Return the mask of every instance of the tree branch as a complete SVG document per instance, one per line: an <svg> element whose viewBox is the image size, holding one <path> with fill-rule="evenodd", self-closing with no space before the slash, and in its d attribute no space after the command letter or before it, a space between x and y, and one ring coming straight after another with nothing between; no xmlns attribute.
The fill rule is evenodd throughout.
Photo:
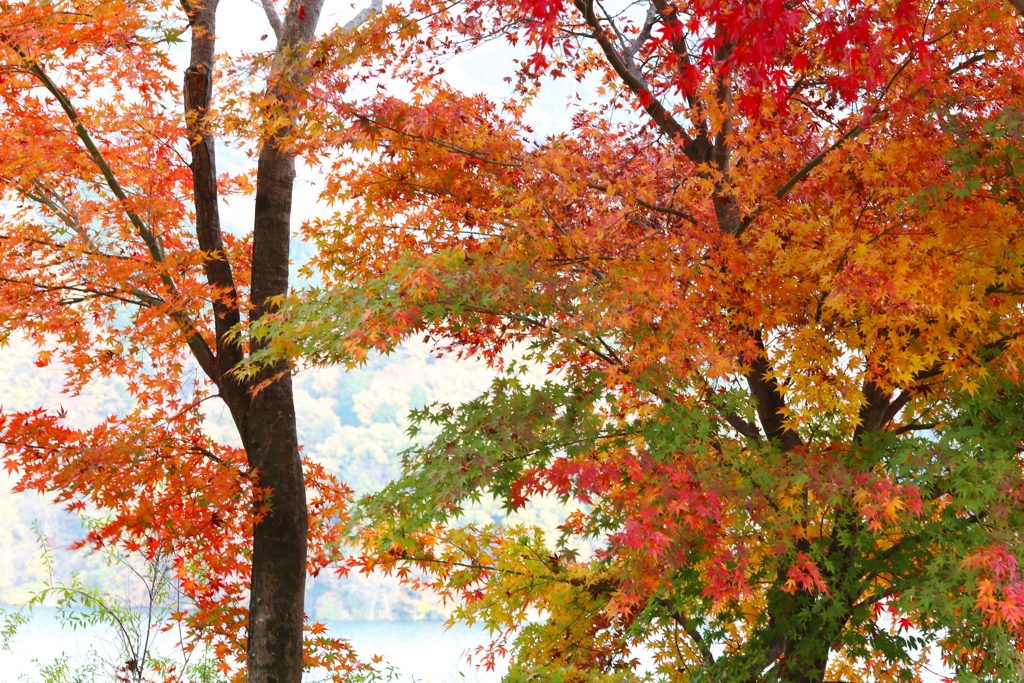
<svg viewBox="0 0 1024 683"><path fill-rule="evenodd" d="M715 658L707 644L698 630L690 622L685 615L673 609L670 602L665 599L659 599L658 602L663 607L668 608L670 618L681 626L686 634L693 640L702 657L710 664L714 664Z"/></svg>
<svg viewBox="0 0 1024 683"><path fill-rule="evenodd" d="M635 199L636 203L643 207L655 212L675 216L681 218L694 225L698 223L697 219L691 215L681 211L668 207L655 205L639 199Z"/></svg>
<svg viewBox="0 0 1024 683"><path fill-rule="evenodd" d="M623 52L629 59L633 60L638 50L650 39L653 27L659 16L659 14L654 7L653 3L648 9L644 25L637 37Z"/></svg>
<svg viewBox="0 0 1024 683"><path fill-rule="evenodd" d="M187 11L192 33L189 67L185 71L183 92L187 137L192 158L189 167L192 174L197 240L204 256L203 266L207 282L214 290L212 297L215 361L214 373L209 377L217 386L244 440L244 426L250 400L246 386L228 372L243 360L243 350L239 341L232 339L229 332L241 322L239 297L233 278L232 267L226 255L219 215L219 193L217 181L215 140L207 127L206 117L212 99L215 46L216 13L219 0L205 0L201 5Z"/></svg>
<svg viewBox="0 0 1024 683"><path fill-rule="evenodd" d="M383 0L371 0L370 5L362 10L341 28L341 33L344 34L350 32L381 11L383 6Z"/></svg>
<svg viewBox="0 0 1024 683"><path fill-rule="evenodd" d="M624 84L640 97L641 105L662 132L671 138L687 144L693 142L683 131L682 127L654 95L642 75L633 67L628 64L605 33L593 10L593 0L573 0L575 6L591 29L591 37L597 41L609 62Z"/></svg>
<svg viewBox="0 0 1024 683"><path fill-rule="evenodd" d="M785 426L783 416L786 406L778 382L771 374L771 366L760 330L751 335L756 347L756 355L749 361L750 369L746 374L747 384L754 399L759 421L768 440L777 440L784 451L790 451L802 444L802 441L797 433Z"/></svg>
<svg viewBox="0 0 1024 683"><path fill-rule="evenodd" d="M91 159L100 171L108 187L119 201L126 215L146 245L153 260L161 264L165 258L160 241L140 215L131 208L125 191L79 116L71 101L42 68L19 46L4 36L0 36L0 40L8 44L21 58L27 69L58 102L75 130L77 136L85 147ZM170 276L162 272L159 277L170 290L174 291L174 284Z"/></svg>
<svg viewBox="0 0 1024 683"><path fill-rule="evenodd" d="M869 380L864 382L862 390L865 400L858 413L859 423L854 432L854 442L865 433L880 431L884 423L884 417L890 407L889 394L881 389L875 381Z"/></svg>
<svg viewBox="0 0 1024 683"><path fill-rule="evenodd" d="M761 445L761 434L757 426L751 423L736 413L719 404L715 399L716 394L713 386L702 377L697 379L701 386L701 393L702 399L725 419L732 428L742 435L754 441L757 445Z"/></svg>
<svg viewBox="0 0 1024 683"><path fill-rule="evenodd" d="M774 194L775 198L780 199L784 197L802 180L813 170L825 160L829 154L843 146L846 142L857 137L869 127L880 119L886 110L882 110L873 114L863 126L857 125L853 127L826 149L811 159L782 185ZM736 233L737 237L742 234L765 209L763 205L743 219ZM961 64L945 73L945 77L948 78L959 71L985 58L986 54L982 53L971 57ZM900 66L882 89L883 94L887 93L899 76L912 61L912 57L908 57ZM922 88L918 88L912 95L916 95ZM1023 0L1009 0L1013 2L1018 2Z"/></svg>
<svg viewBox="0 0 1024 683"><path fill-rule="evenodd" d="M261 0L261 3L269 23L276 38L280 40L282 35L283 27L281 19L273 5L272 0Z"/></svg>
<svg viewBox="0 0 1024 683"><path fill-rule="evenodd" d="M100 171L108 187L118 200L130 221L144 242L154 263L162 264L165 259L160 241L143 219L130 206L127 195L67 96L38 64L19 46L11 42L6 36L0 35L0 39L19 55L28 70L58 102L73 126L77 136L85 147L90 158ZM175 309L168 312L185 334L187 343L205 373L212 378L217 376L217 366L216 357L188 315L182 309ZM170 292L176 291L174 281L167 272L161 269L158 276Z"/></svg>
<svg viewBox="0 0 1024 683"><path fill-rule="evenodd" d="M934 422L925 424L911 423L893 430L893 434L898 435L915 431L928 430L933 429L939 425L939 422Z"/></svg>

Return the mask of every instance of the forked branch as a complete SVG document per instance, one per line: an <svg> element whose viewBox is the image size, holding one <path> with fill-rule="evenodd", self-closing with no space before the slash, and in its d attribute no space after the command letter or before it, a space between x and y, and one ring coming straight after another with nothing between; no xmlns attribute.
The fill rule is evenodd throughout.
<svg viewBox="0 0 1024 683"><path fill-rule="evenodd" d="M127 194L67 95L25 51L6 36L0 34L0 41L9 46L22 60L26 68L58 102L87 152L89 157L100 171L107 186L117 199L132 225L145 244L154 264L162 264L165 259L163 248L158 238L144 219L132 208ZM186 336L186 342L203 370L211 377L216 376L217 368L216 357L192 320L183 309L175 308L168 312ZM175 283L167 272L161 268L158 277L171 293L175 291Z"/></svg>
<svg viewBox="0 0 1024 683"><path fill-rule="evenodd" d="M280 40L283 30L283 25L281 19L274 6L272 0L261 0L262 6L276 38Z"/></svg>

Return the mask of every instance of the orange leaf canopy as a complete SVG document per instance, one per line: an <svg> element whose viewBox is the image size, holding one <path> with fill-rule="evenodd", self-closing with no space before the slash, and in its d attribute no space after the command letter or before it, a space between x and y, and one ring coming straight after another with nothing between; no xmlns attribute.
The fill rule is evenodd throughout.
<svg viewBox="0 0 1024 683"><path fill-rule="evenodd" d="M677 680L826 680L920 680L923 648L940 647L956 670L996 676L1012 669L1022 645L1020 503L1023 481L1017 443L1022 286L1020 21L1010 6L975 2L671 3L613 6L579 0L571 3L474 2L455 8L426 2L362 32L358 48L321 54L371 76L386 71L416 84L409 96L346 97L350 80L321 80L322 133L360 153L334 167L327 181L339 212L310 226L328 287L292 304L292 321L262 325L282 353L303 353L315 362L356 362L413 334L427 334L443 352L484 356L502 371L489 392L462 407L436 406L417 414L417 426L440 435L406 454L405 476L366 505L368 565L427 571L426 584L466 601L461 614L518 637L514 666L590 679L625 670L638 644L655 653L659 676ZM443 59L498 36L533 52L507 66L508 99L462 93L444 79ZM547 494L577 503L554 541L517 527L456 525L464 504L492 494L513 510ZM541 139L530 127L531 105L576 79L593 98L568 103L564 130ZM546 368L548 381L526 381L528 366ZM522 627L531 609L540 609L548 621ZM601 539L588 559L574 543Z"/></svg>
<svg viewBox="0 0 1024 683"><path fill-rule="evenodd" d="M81 545L113 546L149 557L170 557L185 601L174 618L186 624L186 649L200 639L213 643L222 671L237 670L246 654L247 622L254 528L268 508L257 505L274 482L258 485L267 468L252 468L252 454L233 444L217 443L206 431L204 411L215 398L227 403L244 442L248 435L236 408L247 405L247 389L227 374L245 351L243 342L228 340L228 327L249 307L252 237L224 234L208 220L218 203L216 178L207 205L205 239L217 248L200 247L193 169L199 137L223 134L254 145L275 134L293 113L249 82L224 98L222 115L182 92L181 65L168 54L186 33L194 43L214 39L192 24L197 14L193 3L58 0L54 2L0 3L0 108L4 118L0 141L0 342L16 335L38 346L37 365L57 364L65 372L67 393L83 394L97 377L117 378L128 408L96 425L78 426L54 405L24 412L0 411L0 438L4 468L19 475L18 489L48 492L72 509L102 516ZM349 491L321 467L306 462L305 485L311 496L308 556L303 538L290 557L314 574L335 559ZM317 631L306 642L307 665L328 667L340 678L354 666L346 645ZM266 54L224 61L226 75L258 73ZM252 191L251 178L246 173L219 178L222 192ZM293 640L302 647L301 571L296 623ZM299 492L304 477L294 448ZM302 650L290 674L301 675ZM246 125L233 108L247 108ZM208 67L201 65L189 73L202 75Z"/></svg>

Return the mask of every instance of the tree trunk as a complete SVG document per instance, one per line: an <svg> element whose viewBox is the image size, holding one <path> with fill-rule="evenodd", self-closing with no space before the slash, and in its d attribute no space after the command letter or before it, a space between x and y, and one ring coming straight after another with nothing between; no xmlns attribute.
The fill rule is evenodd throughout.
<svg viewBox="0 0 1024 683"><path fill-rule="evenodd" d="M287 365L280 363L265 370L257 380L277 377L252 399L247 430L249 438L248 454L250 466L259 473L257 484L267 495L257 502L257 514L261 516L254 529L248 651L249 683L301 683L303 614L306 562L307 506L297 439L291 377ZM290 221L295 161L272 140L265 145L259 159L254 232L252 295L255 319L267 312L266 298L288 293Z"/></svg>
<svg viewBox="0 0 1024 683"><path fill-rule="evenodd" d="M254 527L247 655L248 683L301 683L303 664L303 638L308 516L302 467L298 447L292 383L286 362L266 369L250 383L240 383L229 373L242 359L241 347L227 339L228 332L241 318L230 264L224 254L219 214L214 142L202 121L211 100L217 0L181 0L192 29L191 62L185 76L184 94L196 211L196 229L200 247L206 254L205 269L208 282L226 295L214 300L215 359L202 364L228 407L238 429L258 488L253 512L258 517ZM286 110L285 125L271 132L261 149L258 163L251 280L252 321L269 312L268 298L288 294L290 223L295 168L293 155L282 142L290 137L298 82L303 74L304 48L313 36L323 0L292 0L282 23L271 16L279 41L268 86L277 107ZM253 397L248 390L267 379L274 380Z"/></svg>
<svg viewBox="0 0 1024 683"><path fill-rule="evenodd" d="M257 395L250 411L250 465L258 470L258 484L267 494L257 502L256 511L261 517L254 527L248 646L248 680L252 683L300 683L303 659L302 645L306 564L307 511L302 469L298 449L290 374L285 374Z"/></svg>
<svg viewBox="0 0 1024 683"><path fill-rule="evenodd" d="M308 518L303 474L298 447L292 384L288 364L283 362L265 369L255 382L272 377L273 381L253 398L247 423L249 465L258 472L257 484L265 495L257 501L258 520L254 528L247 662L249 683L301 683L303 659L303 632ZM304 49L314 35L323 0L291 0L284 18L268 87L277 108L285 111L285 124L270 133L259 153L253 239L252 286L253 321L271 310L266 299L288 294L290 225L295 168L294 155L287 147L304 73Z"/></svg>

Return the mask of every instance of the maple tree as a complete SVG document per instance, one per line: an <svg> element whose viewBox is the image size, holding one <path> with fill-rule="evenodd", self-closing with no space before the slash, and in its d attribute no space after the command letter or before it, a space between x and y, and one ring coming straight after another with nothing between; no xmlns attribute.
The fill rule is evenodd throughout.
<svg viewBox="0 0 1024 683"><path fill-rule="evenodd" d="M512 675L527 680L610 680L631 677L639 652L653 656L655 677L681 681L920 681L935 652L960 680L1017 680L1024 655L1021 422L1022 160L1020 19L1009 5L991 2L932 1L603 3L593 0L421 2L361 28L362 53L325 50L323 77L310 87L326 103L318 129L323 137L358 150L359 164L342 159L328 173L328 192L340 208L309 227L326 284L256 324L263 360L298 354L315 363L356 363L413 335L427 335L441 352L487 358L499 371L489 392L462 406L435 405L414 413L415 426L439 435L405 454L404 476L361 505L365 569L382 568L459 600L455 617L483 621L499 635L484 662L512 647ZM464 93L445 80L444 60L493 38L527 46L525 56L508 65L509 99ZM555 496L572 505L555 539L523 525L459 524L464 507L488 495L516 511L541 496ZM573 80L587 86L563 132L540 138L530 129L531 102ZM385 71L414 84L410 94L348 95L354 78L370 79ZM526 367L548 370L543 383L525 380Z"/></svg>
<svg viewBox="0 0 1024 683"><path fill-rule="evenodd" d="M281 362L249 381L233 376L232 370L260 344L231 329L267 314L288 290L290 224L296 153L310 63L307 58L321 12L320 0L294 0L282 8L263 2L277 47L225 61L215 60L217 0L150 1L60 0L0 3L0 106L5 122L0 135L0 336L19 335L37 344L39 366L58 361L65 370L69 393L82 393L97 376L121 378L132 409L90 427L76 427L57 406L0 414L4 467L19 476L19 488L50 492L69 507L108 515L83 541L84 546L120 545L128 551L173 559L175 577L193 606L174 617L190 628L189 649L200 638L212 643L225 673L244 659L244 675L250 683L300 681L304 667L328 667L338 679L356 666L349 650L317 624L304 629L303 596L305 575L319 571L333 555L348 490L317 465L299 458L289 366ZM218 175L214 140L221 134L257 149L254 171ZM225 195L255 192L252 234L234 235L221 227L220 206ZM228 409L241 445L216 443L204 433L204 410L215 400ZM334 28L315 40L334 43L376 10L376 3L346 25ZM190 49L183 82L172 52L185 35Z"/></svg>

